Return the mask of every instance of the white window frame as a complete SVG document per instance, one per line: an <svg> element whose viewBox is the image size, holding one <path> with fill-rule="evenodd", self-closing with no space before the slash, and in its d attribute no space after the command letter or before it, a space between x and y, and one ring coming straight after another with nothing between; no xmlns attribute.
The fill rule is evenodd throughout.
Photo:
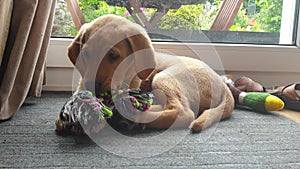
<svg viewBox="0 0 300 169"><path fill-rule="evenodd" d="M288 44L292 41L294 28L295 13L296 7L295 9L296 4L296 0L283 0L282 15L281 27L280 34L280 40L279 44Z"/></svg>
<svg viewBox="0 0 300 169"><path fill-rule="evenodd" d="M209 64L213 68L218 71L222 71L222 67L218 62L222 63L225 72L231 74L237 78L241 76L247 76L259 82L266 87L270 87L278 85L286 85L300 80L300 25L299 27L300 20L298 16L298 22L296 44L295 46L267 45L235 44L213 44L193 43L189 44L160 42L153 42L154 48L159 51L172 51L172 53L179 55L194 56L196 52L201 52L201 59ZM74 67L73 66L68 59L66 54L67 48L72 39L58 38L52 38L50 42L46 64L47 68L47 83L44 87L44 90L59 91L72 91L72 80ZM219 56L219 60L210 59L216 56L215 52L211 52L212 47L216 50ZM186 47L187 44L189 48Z"/></svg>

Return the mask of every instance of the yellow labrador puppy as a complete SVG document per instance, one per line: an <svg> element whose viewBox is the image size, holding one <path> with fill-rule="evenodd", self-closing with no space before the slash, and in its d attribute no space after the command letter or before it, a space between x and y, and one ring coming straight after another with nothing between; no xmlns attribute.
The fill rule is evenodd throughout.
<svg viewBox="0 0 300 169"><path fill-rule="evenodd" d="M125 117L137 123L144 123L147 127L161 129L165 129L171 127L189 127L192 132L199 132L203 129L208 127L222 119L230 117L234 107L234 100L230 91L218 74L213 71L210 67L200 60L182 56L176 56L160 53L156 53L146 32L142 27L124 18L113 15L107 15L98 18L90 23L83 25L78 34L68 48L68 56L77 69L81 73L81 78L78 90L86 89L93 90L99 93L118 88L139 88L143 90L152 91L155 96L156 103L151 107L150 111L127 116Z"/></svg>

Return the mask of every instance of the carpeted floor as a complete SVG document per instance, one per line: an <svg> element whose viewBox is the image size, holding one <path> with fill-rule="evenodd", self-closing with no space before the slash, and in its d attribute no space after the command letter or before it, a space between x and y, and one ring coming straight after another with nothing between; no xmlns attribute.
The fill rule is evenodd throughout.
<svg viewBox="0 0 300 169"><path fill-rule="evenodd" d="M300 124L286 118L275 113L263 114L242 110L235 110L232 117L228 120L221 122L209 129L197 134L190 134L187 129L178 130L170 130L166 135L164 131L148 131L144 133L130 134L126 137L122 136L111 136L100 138L99 146L87 137L78 137L70 136L64 137L56 135L54 122L57 115L63 104L69 97L71 93L48 92L43 94L43 98L28 98L23 106L14 118L8 121L0 123L0 168L165 168L252 168L300 168ZM143 139L145 144L134 143L127 138L135 138L137 141ZM160 138L155 140L151 142L153 137Z"/></svg>

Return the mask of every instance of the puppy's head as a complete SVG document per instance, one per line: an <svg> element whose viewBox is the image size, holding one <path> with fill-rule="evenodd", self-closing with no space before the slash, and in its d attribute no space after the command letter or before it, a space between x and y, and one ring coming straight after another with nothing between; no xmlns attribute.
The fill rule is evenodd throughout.
<svg viewBox="0 0 300 169"><path fill-rule="evenodd" d="M86 84L86 88L90 90L95 90L95 84L99 91L107 91L125 84L129 84L136 74L142 80L147 79L155 68L156 64L153 47L151 41L146 32L142 27L137 24L131 22L124 18L113 15L105 15L97 19L90 23L83 25L78 34L68 48L68 56L81 75L82 79L82 84Z"/></svg>

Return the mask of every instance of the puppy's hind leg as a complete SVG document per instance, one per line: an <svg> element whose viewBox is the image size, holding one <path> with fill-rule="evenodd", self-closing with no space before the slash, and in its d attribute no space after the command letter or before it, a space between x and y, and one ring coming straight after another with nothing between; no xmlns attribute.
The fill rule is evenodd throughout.
<svg viewBox="0 0 300 169"><path fill-rule="evenodd" d="M148 125L147 126L151 128L162 129L166 129L172 127L179 128L184 127L188 127L188 126L194 119L194 114L191 109L187 108L189 107L184 108L184 107L178 99L173 99L167 104L165 109L161 111L152 111L145 113L143 119L155 119L146 124Z"/></svg>
<svg viewBox="0 0 300 169"><path fill-rule="evenodd" d="M146 126L151 127L149 128L166 129L172 127L176 128L180 128L184 127L187 128L191 122L195 119L195 115L190 106L188 95L189 90L183 90L186 89L185 81L186 76L187 75L181 72L176 72L177 68L170 68L155 75L151 85L155 100L155 105L152 106L149 111L141 114L136 114L135 119L139 122L146 123Z"/></svg>
<svg viewBox="0 0 300 169"><path fill-rule="evenodd" d="M229 90L226 89L226 91L219 105L213 108L208 109L203 111L203 113L191 123L189 127L193 133L197 133L202 131L204 129L209 127L215 123L219 122L219 121L230 117L234 108L234 101L232 96Z"/></svg>
<svg viewBox="0 0 300 169"><path fill-rule="evenodd" d="M165 106L157 105L153 105L149 111L149 112L140 113L138 114L134 117L136 123L137 122L146 123L146 126L150 128L162 129L166 129L172 127L178 128L179 127L188 127L191 122L195 119L194 114L191 109L185 106L180 102L178 98L171 98Z"/></svg>

